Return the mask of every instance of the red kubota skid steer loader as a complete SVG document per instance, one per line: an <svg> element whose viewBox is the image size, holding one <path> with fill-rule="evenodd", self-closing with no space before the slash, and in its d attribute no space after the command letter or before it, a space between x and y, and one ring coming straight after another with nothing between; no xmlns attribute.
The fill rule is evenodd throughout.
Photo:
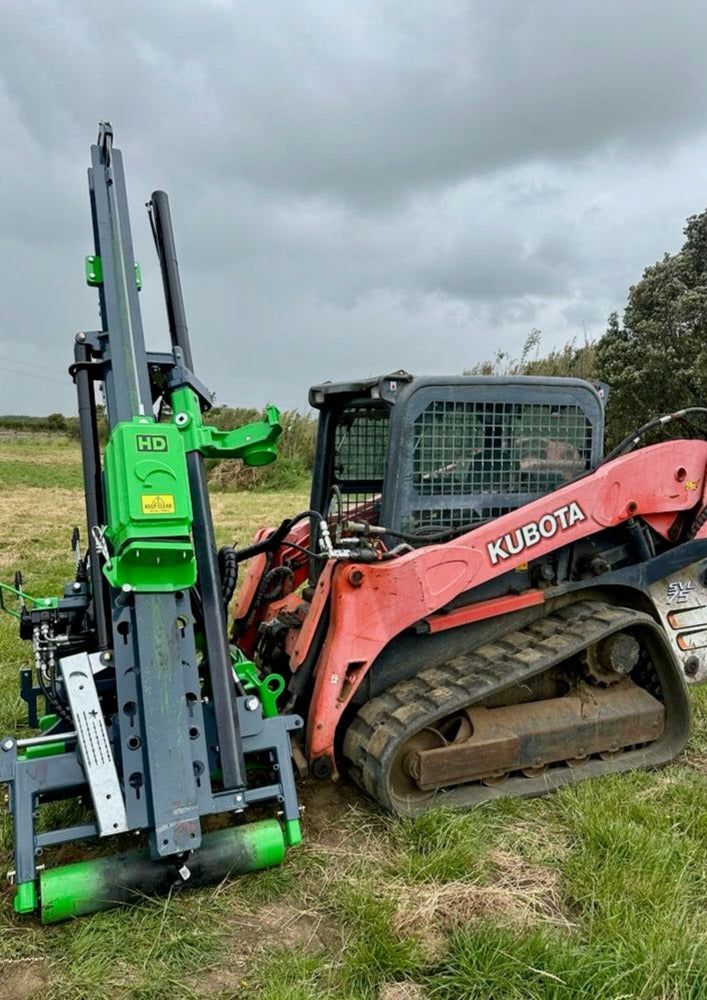
<svg viewBox="0 0 707 1000"><path fill-rule="evenodd" d="M286 676L288 705L306 718L304 757L311 775L325 780L344 768L380 805L399 814L417 814L433 804L467 806L502 795L538 795L584 777L664 764L682 751L691 720L686 683L707 679L707 441L673 440L635 449L662 418L640 429L603 460L604 387L573 379L498 377L415 378L402 371L379 378L316 386L309 395L319 417L310 510L256 535L254 544L236 554L250 563L235 609L234 636L263 669Z"/></svg>

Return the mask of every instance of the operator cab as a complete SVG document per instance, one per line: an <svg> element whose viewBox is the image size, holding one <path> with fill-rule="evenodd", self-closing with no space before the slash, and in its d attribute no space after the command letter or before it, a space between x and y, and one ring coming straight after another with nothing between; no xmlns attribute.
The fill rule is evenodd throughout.
<svg viewBox="0 0 707 1000"><path fill-rule="evenodd" d="M596 466L602 458L605 388L578 379L508 376L415 377L401 370L384 376L346 383L325 383L310 389L309 403L320 412L311 499L312 509L334 517L340 504L340 519L365 520L425 541L426 537L456 534L508 512L554 490Z"/></svg>

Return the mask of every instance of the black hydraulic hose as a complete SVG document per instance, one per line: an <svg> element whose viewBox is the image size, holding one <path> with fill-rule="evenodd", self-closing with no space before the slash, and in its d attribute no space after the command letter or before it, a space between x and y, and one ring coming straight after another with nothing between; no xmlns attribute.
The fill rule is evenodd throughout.
<svg viewBox="0 0 707 1000"><path fill-rule="evenodd" d="M315 518L321 521L323 516L314 510L306 510L289 519L283 520L280 525L268 538L242 549L234 550L237 562L242 562L257 555L277 550L292 528L301 521L308 518ZM293 548L302 550L300 546L293 543L286 543Z"/></svg>
<svg viewBox="0 0 707 1000"><path fill-rule="evenodd" d="M238 562L234 549L229 546L223 546L218 553L218 563L221 580L222 595L225 607L228 607L235 592L238 578Z"/></svg>
<svg viewBox="0 0 707 1000"><path fill-rule="evenodd" d="M482 520L437 532L423 533L416 534L406 533L385 528L385 533L393 537L412 544L421 544L449 539L465 534L487 523L489 519Z"/></svg>
<svg viewBox="0 0 707 1000"><path fill-rule="evenodd" d="M268 538L241 549L234 549L237 561L242 562L261 554L272 551L277 548L289 531L291 523L290 520L284 520L277 529L276 528Z"/></svg>
<svg viewBox="0 0 707 1000"><path fill-rule="evenodd" d="M414 534L402 532L382 526L376 526L376 531L368 531L364 529L362 533L377 536L388 535L413 545L425 544L454 538L472 531L488 523L490 519L485 519L436 532Z"/></svg>
<svg viewBox="0 0 707 1000"><path fill-rule="evenodd" d="M600 465L612 460L630 451L653 429L659 426L663 426L675 420L682 419L688 414L693 413L707 414L707 407L697 406L692 406L667 414L655 417L634 431L622 440L603 460Z"/></svg>
<svg viewBox="0 0 707 1000"><path fill-rule="evenodd" d="M343 499L342 492L338 484L334 483L330 488L329 493L329 498L327 502L327 510L328 512L332 496L336 498L337 506L337 517L336 522L338 530L342 528L343 522L343 516L344 512L343 507Z"/></svg>
<svg viewBox="0 0 707 1000"><path fill-rule="evenodd" d="M246 548L238 550L233 550L237 564L264 553L267 557L265 569L261 576L259 584L246 611L236 622L236 630L239 626L239 623L246 622L262 599L266 580L271 568L275 551L280 547L289 532L297 523L308 518L322 520L320 513L312 510L306 510L289 519L284 520L280 525L269 537ZM288 546L312 555L316 555L294 543L288 542Z"/></svg>

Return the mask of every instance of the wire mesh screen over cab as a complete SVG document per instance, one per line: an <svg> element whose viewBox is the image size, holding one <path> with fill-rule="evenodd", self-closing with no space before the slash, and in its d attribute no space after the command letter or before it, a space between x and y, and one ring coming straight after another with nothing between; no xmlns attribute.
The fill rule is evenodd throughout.
<svg viewBox="0 0 707 1000"><path fill-rule="evenodd" d="M581 380L516 377L401 378L399 373L358 384L356 394L349 385L320 387L320 435L312 500L323 503L332 483L340 487L344 515L364 516L391 529L420 535L470 526L499 516L557 488L595 466L601 458L603 443L603 402L596 388ZM326 463L321 456L324 450L330 455Z"/></svg>
<svg viewBox="0 0 707 1000"><path fill-rule="evenodd" d="M603 406L595 387L577 380L516 378L470 378L445 385L417 379L406 400L406 425L400 437L397 484L385 513L401 530L413 533L459 528L495 518L554 490L592 468L600 460L603 442Z"/></svg>
<svg viewBox="0 0 707 1000"><path fill-rule="evenodd" d="M344 514L348 517L360 516L377 521L388 460L388 447L390 410L386 405L351 405L342 411L336 426L335 437L334 482L340 487Z"/></svg>

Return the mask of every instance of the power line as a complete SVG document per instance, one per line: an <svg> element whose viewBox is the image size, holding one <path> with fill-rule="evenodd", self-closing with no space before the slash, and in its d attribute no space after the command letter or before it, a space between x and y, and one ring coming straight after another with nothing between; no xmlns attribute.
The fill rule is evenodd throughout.
<svg viewBox="0 0 707 1000"><path fill-rule="evenodd" d="M18 375L41 380L64 386L67 386L67 381L56 378L35 372L30 372L15 368L12 368L4 365L0 365L0 371L7 372L10 374Z"/></svg>
<svg viewBox="0 0 707 1000"><path fill-rule="evenodd" d="M57 374L57 367L48 366L35 362L25 361L19 358L6 357L0 355L0 362L5 362L14 365L19 365L33 368L37 368Z"/></svg>

